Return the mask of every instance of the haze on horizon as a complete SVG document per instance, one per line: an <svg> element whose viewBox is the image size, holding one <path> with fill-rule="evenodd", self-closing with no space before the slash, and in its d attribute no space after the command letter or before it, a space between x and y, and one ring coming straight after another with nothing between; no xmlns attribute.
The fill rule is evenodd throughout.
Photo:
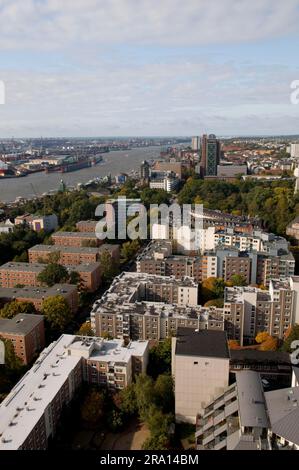
<svg viewBox="0 0 299 470"><path fill-rule="evenodd" d="M298 134L299 107L290 103L291 81L299 79L298 51L299 47L299 0L221 0L162 0L157 3L147 0L7 0L0 0L0 80L4 81L6 90L6 103L0 106L0 137L103 136L184 136L210 132L220 135L287 135Z"/></svg>

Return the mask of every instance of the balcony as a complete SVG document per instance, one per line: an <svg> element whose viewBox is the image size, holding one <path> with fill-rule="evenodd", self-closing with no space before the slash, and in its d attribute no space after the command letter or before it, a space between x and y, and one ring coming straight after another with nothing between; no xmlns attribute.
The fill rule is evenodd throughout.
<svg viewBox="0 0 299 470"><path fill-rule="evenodd" d="M227 418L227 430L228 436L232 434L240 429L239 423L239 419L240 418L231 416Z"/></svg>

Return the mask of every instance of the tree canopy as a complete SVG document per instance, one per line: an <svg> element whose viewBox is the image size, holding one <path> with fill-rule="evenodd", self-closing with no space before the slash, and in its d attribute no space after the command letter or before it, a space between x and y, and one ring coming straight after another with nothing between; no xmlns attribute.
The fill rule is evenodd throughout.
<svg viewBox="0 0 299 470"><path fill-rule="evenodd" d="M45 317L45 319L50 328L56 331L63 331L73 318L73 314L69 305L65 298L60 295L49 297L43 301L41 312Z"/></svg>
<svg viewBox="0 0 299 470"><path fill-rule="evenodd" d="M0 317L5 318L12 318L16 315L21 313L22 314L26 313L27 314L35 314L37 313L33 303L32 302L24 301L19 301L15 300L5 304L3 308L0 311Z"/></svg>

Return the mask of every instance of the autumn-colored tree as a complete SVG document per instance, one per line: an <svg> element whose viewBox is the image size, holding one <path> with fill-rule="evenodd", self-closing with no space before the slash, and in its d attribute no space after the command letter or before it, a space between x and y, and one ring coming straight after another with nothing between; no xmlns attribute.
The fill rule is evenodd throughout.
<svg viewBox="0 0 299 470"><path fill-rule="evenodd" d="M236 350L236 349L240 349L240 346L238 341L236 340L231 340L233 339L229 340L228 341L228 345L229 349Z"/></svg>
<svg viewBox="0 0 299 470"><path fill-rule="evenodd" d="M273 351L277 350L278 343L278 339L274 337L270 336L267 339L261 343L259 350L262 351Z"/></svg>
<svg viewBox="0 0 299 470"><path fill-rule="evenodd" d="M91 327L91 326L90 322L87 321L83 323L78 331L78 333L76 334L83 336L94 336L94 333Z"/></svg>
<svg viewBox="0 0 299 470"><path fill-rule="evenodd" d="M269 333L265 331L262 331L258 333L255 338L255 341L260 344L261 343L262 343L268 339L270 335L269 334Z"/></svg>

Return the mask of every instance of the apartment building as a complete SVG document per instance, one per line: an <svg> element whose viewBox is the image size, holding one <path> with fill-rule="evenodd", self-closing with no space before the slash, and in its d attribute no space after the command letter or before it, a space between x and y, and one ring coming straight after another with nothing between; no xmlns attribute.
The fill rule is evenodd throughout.
<svg viewBox="0 0 299 470"><path fill-rule="evenodd" d="M18 285L36 287L42 285L38 280L38 276L45 268L45 264L39 263L9 262L0 267L0 286L2 287L13 288ZM93 292L97 290L101 283L101 267L100 263L88 263L90 264L68 265L65 266L69 273L74 271L78 273L80 277L80 286L90 292Z"/></svg>
<svg viewBox="0 0 299 470"><path fill-rule="evenodd" d="M128 336L134 339L154 339L159 340L176 333L178 327L183 326L192 328L224 330L223 310L213 307L207 308L197 305L197 297L198 285L188 277L183 280L177 280L173 277L161 276L129 272L131 273L123 273L114 280L110 287L101 298L94 303L91 313L91 325L97 335L109 334L111 336L120 338Z"/></svg>
<svg viewBox="0 0 299 470"><path fill-rule="evenodd" d="M287 253L283 252L274 256L266 255L263 253L258 253L257 260L256 279L256 283L268 287L271 279L286 279L294 275L295 271L295 261L294 257L292 253Z"/></svg>
<svg viewBox="0 0 299 470"><path fill-rule="evenodd" d="M93 384L98 384L114 390L123 388L130 383L135 374L141 373L146 370L148 354L148 342L132 342L126 346L122 342L115 340L110 341L92 337L81 337L70 335L62 335L59 339L43 350L38 359L32 367L15 386L10 393L0 405L0 450L41 450L47 448L49 439L55 435L63 408L70 403L83 381Z"/></svg>
<svg viewBox="0 0 299 470"><path fill-rule="evenodd" d="M217 273L217 260L216 256L211 254L207 255L193 257L181 255L172 255L172 241L156 240L151 242L139 256L136 261L136 270L140 273L144 272L144 273L168 276L173 276L177 279L183 279L187 276L193 278L197 283L201 282L211 276L216 277Z"/></svg>
<svg viewBox="0 0 299 470"><path fill-rule="evenodd" d="M299 280L295 275L287 280L271 280L268 291L263 290L253 287L238 287L226 288L224 298L224 310L225 327L229 338L239 339L243 345L243 341L251 343L259 331L266 331L271 335L282 339L288 328L299 321L298 302Z"/></svg>
<svg viewBox="0 0 299 470"><path fill-rule="evenodd" d="M72 265L94 263L100 261L101 254L104 252L108 252L115 262L119 262L120 252L120 245L116 244L103 244L99 247L77 247L54 245L36 245L28 250L29 263L37 263L42 260L47 262L51 253L59 253L59 262L64 265Z"/></svg>
<svg viewBox="0 0 299 470"><path fill-rule="evenodd" d="M29 263L37 263L41 260L48 262L49 256L53 253L59 253L59 263L66 265L74 265L98 262L100 257L99 248L89 247L75 247L52 245L36 245L28 250Z"/></svg>
<svg viewBox="0 0 299 470"><path fill-rule="evenodd" d="M172 337L172 374L174 378L175 388L175 416L177 422L188 422L195 423L197 414L203 411L205 406L216 396L221 393L227 388L229 379L229 350L228 350L226 333L222 331L211 331L203 330L201 331L188 328L179 328L176 337Z"/></svg>
<svg viewBox="0 0 299 470"><path fill-rule="evenodd" d="M26 214L15 217L15 225L22 225L29 226L33 230L37 232L43 230L46 232L50 232L56 230L58 226L58 220L55 214L43 216L37 216L26 213Z"/></svg>
<svg viewBox="0 0 299 470"><path fill-rule="evenodd" d="M95 247L100 246L104 241L97 239L95 232L68 232L58 231L51 235L52 240L55 246L56 245L71 247L87 247L85 246Z"/></svg>
<svg viewBox="0 0 299 470"><path fill-rule="evenodd" d="M47 298L59 295L65 298L69 305L73 313L76 313L78 309L78 296L77 287L73 285L67 284L56 284L51 287L30 287L14 288L10 288L0 287L0 302L4 304L5 303L10 302L14 300L21 301L25 301L32 302L38 312L40 312L44 301Z"/></svg>
<svg viewBox="0 0 299 470"><path fill-rule="evenodd" d="M14 318L10 319L4 318L0 318L0 338L10 340L13 345L15 353L22 361L26 365L31 363L36 356L36 354L44 348L45 344L44 319L42 315L32 314L17 314Z"/></svg>
<svg viewBox="0 0 299 470"><path fill-rule="evenodd" d="M241 371L236 373L236 382L227 388L207 404L197 417L196 425L197 425L196 435L197 450L270 450L271 448L268 436L269 421L266 410L266 406L263 389L260 377L258 373L253 371Z"/></svg>
<svg viewBox="0 0 299 470"><path fill-rule="evenodd" d="M299 422L298 418L299 410L298 406L299 394L299 385L266 392L264 392L259 372L243 370L235 373L236 381L206 406L203 412L198 415L197 420L196 441L198 450L299 450Z"/></svg>
<svg viewBox="0 0 299 470"><path fill-rule="evenodd" d="M94 220L83 220L85 221L80 221L76 223L76 229L80 232L84 232L95 233L96 229L96 224L97 226L98 221Z"/></svg>

